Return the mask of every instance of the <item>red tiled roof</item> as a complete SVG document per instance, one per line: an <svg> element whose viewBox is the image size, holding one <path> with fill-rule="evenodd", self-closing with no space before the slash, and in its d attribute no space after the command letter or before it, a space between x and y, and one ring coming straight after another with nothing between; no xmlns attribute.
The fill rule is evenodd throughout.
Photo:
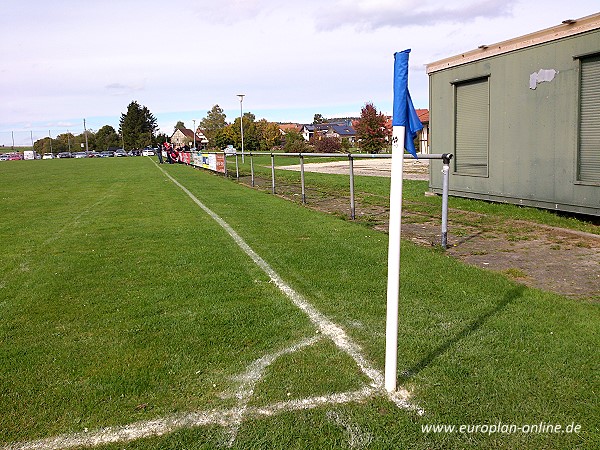
<svg viewBox="0 0 600 450"><path fill-rule="evenodd" d="M280 130L284 131L285 132L290 131L294 131L298 132L302 129L302 125L294 123L279 123L278 125Z"/></svg>
<svg viewBox="0 0 600 450"><path fill-rule="evenodd" d="M428 123L429 123L429 110L427 109L416 109L416 112L420 120L423 124Z"/></svg>
<svg viewBox="0 0 600 450"><path fill-rule="evenodd" d="M429 122L429 110L427 109L416 109L416 112L422 124L428 124ZM385 124L386 128L390 129L391 131L392 127L392 116L387 116L387 119Z"/></svg>

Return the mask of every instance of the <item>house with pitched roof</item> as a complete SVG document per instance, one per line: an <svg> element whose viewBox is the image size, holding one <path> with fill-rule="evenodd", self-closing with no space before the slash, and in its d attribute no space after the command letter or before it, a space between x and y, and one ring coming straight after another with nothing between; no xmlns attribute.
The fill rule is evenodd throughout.
<svg viewBox="0 0 600 450"><path fill-rule="evenodd" d="M306 141L309 141L315 134L318 136L332 137L341 140L345 138L353 145L356 139L356 132L350 120L347 121L333 122L318 124L309 124L303 125L300 131Z"/></svg>
<svg viewBox="0 0 600 450"><path fill-rule="evenodd" d="M192 130L185 128L177 128L173 134L170 139L171 143L177 148L181 148L186 146L193 147L195 140L196 148L205 148L209 141L199 128L197 129L194 138L194 133Z"/></svg>

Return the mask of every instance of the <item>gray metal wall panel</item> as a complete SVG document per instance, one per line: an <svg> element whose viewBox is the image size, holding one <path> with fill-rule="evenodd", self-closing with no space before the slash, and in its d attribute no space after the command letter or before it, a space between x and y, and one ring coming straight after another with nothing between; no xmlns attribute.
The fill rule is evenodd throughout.
<svg viewBox="0 0 600 450"><path fill-rule="evenodd" d="M600 29L591 32L485 59L430 74L430 107L431 153L443 153L452 148L455 137L453 127L454 102L453 85L460 81L489 75L490 105L489 178L463 176L456 173L451 174L450 193L468 197L471 193L517 203L525 201L571 211L580 207L600 216L600 184L577 182L577 156L579 100L579 61L573 56L600 52ZM441 188L442 180L440 173L433 164L430 179L430 186L435 189ZM534 84L535 90L530 87L532 77L544 78L539 70L554 70L553 79Z"/></svg>

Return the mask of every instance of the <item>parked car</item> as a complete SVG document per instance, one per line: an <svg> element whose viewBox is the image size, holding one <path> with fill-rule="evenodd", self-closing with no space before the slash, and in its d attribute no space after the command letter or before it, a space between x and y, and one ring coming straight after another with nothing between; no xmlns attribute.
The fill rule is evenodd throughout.
<svg viewBox="0 0 600 450"><path fill-rule="evenodd" d="M10 153L8 159L11 160L22 160L23 158L23 156L21 154L17 153Z"/></svg>
<svg viewBox="0 0 600 450"><path fill-rule="evenodd" d="M42 159L54 159L54 155L51 153L45 153L44 155L43 153Z"/></svg>
<svg viewBox="0 0 600 450"><path fill-rule="evenodd" d="M122 149L119 149L115 151L114 154L115 157L125 157L127 156L127 152L126 151Z"/></svg>
<svg viewBox="0 0 600 450"><path fill-rule="evenodd" d="M0 154L0 161L7 161L9 158L10 157L6 154Z"/></svg>
<svg viewBox="0 0 600 450"><path fill-rule="evenodd" d="M143 149L142 152L142 156L154 156L154 154L155 154L153 149Z"/></svg>
<svg viewBox="0 0 600 450"><path fill-rule="evenodd" d="M57 154L57 158L72 158L72 154L69 152L61 152Z"/></svg>
<svg viewBox="0 0 600 450"><path fill-rule="evenodd" d="M113 157L115 156L113 151L103 151L100 153L100 157L106 158L107 157Z"/></svg>
<svg viewBox="0 0 600 450"><path fill-rule="evenodd" d="M76 152L71 155L73 156L71 157L80 159L82 158L86 158L87 156L86 152Z"/></svg>

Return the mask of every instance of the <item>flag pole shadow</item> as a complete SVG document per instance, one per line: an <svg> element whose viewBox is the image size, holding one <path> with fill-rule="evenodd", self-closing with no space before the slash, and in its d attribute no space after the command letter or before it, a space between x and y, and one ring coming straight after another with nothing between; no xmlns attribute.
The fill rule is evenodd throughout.
<svg viewBox="0 0 600 450"><path fill-rule="evenodd" d="M468 337L483 326L490 318L506 308L510 304L514 302L518 298L522 297L525 286L519 285L507 291L503 298L492 308L482 314L453 337L449 339L430 352L413 366L399 374L399 383L403 383L409 380L432 363L439 357L445 353L456 344L462 340Z"/></svg>

